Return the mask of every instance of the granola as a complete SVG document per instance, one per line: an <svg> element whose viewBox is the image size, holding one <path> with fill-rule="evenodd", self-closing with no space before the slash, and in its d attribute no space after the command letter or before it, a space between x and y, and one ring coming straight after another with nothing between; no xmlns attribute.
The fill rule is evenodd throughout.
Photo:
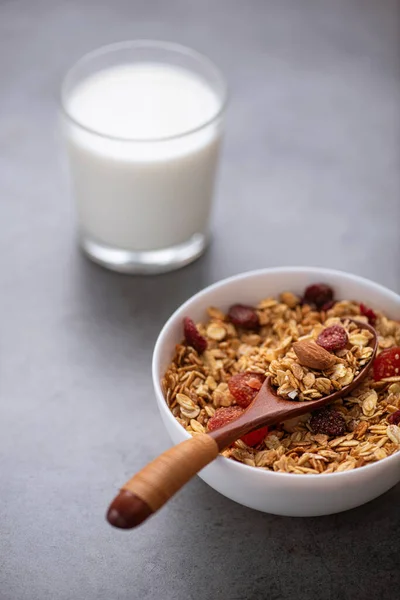
<svg viewBox="0 0 400 600"><path fill-rule="evenodd" d="M307 335L296 338L300 341L310 340L316 341L323 332L334 326L339 326L347 334L348 346L333 353L331 365L323 371L304 366L292 347L281 357L273 360L269 365L268 372L272 377L272 382L278 389L278 394L286 398L302 401L319 399L349 385L371 358L374 349L369 344L374 336L368 330L359 328L354 322L348 320L343 323L336 317L330 317L323 323L318 323Z"/></svg>
<svg viewBox="0 0 400 600"><path fill-rule="evenodd" d="M204 352L197 351L185 341L177 345L175 355L164 376L162 386L166 401L172 413L180 424L193 435L207 432L209 420L229 407L236 407L238 403L230 391L228 383L233 376L246 372L272 376L280 394L296 401L319 398L350 383L371 356L370 334L348 319L373 323L378 335L379 344L377 361L387 353L391 355L390 369L377 371L382 374L377 377L372 368L367 379L346 397L335 401L329 408L340 415L343 422L343 435L328 435L312 429L310 413L283 423L269 430L261 441L256 437L257 445L249 445L241 438L221 454L250 466L278 472L319 474L346 471L380 460L400 450L400 429L397 419L390 418L400 410L400 374L398 366L400 359L397 349L400 345L400 324L358 302L346 300L334 302L324 290L324 305L303 303L299 297L291 292L283 292L279 298L266 298L252 309L257 317L257 321L235 305L235 317L246 315L246 322L234 324L228 314L215 307L208 308L208 322L195 324L199 335L207 341ZM348 342L345 348L335 351L335 365L323 372L301 365L293 349L293 343L306 339L315 341L322 331L339 323L347 330Z"/></svg>

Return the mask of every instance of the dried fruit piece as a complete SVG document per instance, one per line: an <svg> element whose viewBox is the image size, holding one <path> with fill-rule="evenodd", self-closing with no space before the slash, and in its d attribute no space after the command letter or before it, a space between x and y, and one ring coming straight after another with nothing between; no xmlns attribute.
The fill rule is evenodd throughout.
<svg viewBox="0 0 400 600"><path fill-rule="evenodd" d="M184 333L185 339L188 345L192 346L197 352L201 354L206 350L207 346L207 341L199 332L193 320L186 316L183 321L184 327Z"/></svg>
<svg viewBox="0 0 400 600"><path fill-rule="evenodd" d="M362 303L360 305L360 313L362 316L366 316L368 319L369 324L374 325L376 321L377 317L376 313L370 308Z"/></svg>
<svg viewBox="0 0 400 600"><path fill-rule="evenodd" d="M292 347L301 365L318 370L323 370L328 369L334 365L336 361L335 356L331 354L326 350L311 340L304 340L294 343Z"/></svg>
<svg viewBox="0 0 400 600"><path fill-rule="evenodd" d="M396 376L400 376L400 347L396 347L398 346L382 351L375 359L373 365L373 373L375 381L379 381L384 378L392 377Z"/></svg>
<svg viewBox="0 0 400 600"><path fill-rule="evenodd" d="M348 335L346 331L342 326L338 325L334 325L329 327L328 327L321 332L317 338L316 343L326 350L331 351L335 351L343 349L347 345L348 341Z"/></svg>
<svg viewBox="0 0 400 600"><path fill-rule="evenodd" d="M334 300L331 300L322 305L321 310L326 311L330 310L336 303Z"/></svg>
<svg viewBox="0 0 400 600"><path fill-rule="evenodd" d="M314 434L324 434L330 436L342 436L346 431L346 423L342 414L328 407L325 407L320 410L315 412L310 419L310 426Z"/></svg>
<svg viewBox="0 0 400 600"><path fill-rule="evenodd" d="M214 416L209 419L208 424L208 431L214 431L238 418L244 411L244 409L238 406L233 406L226 408L220 408L215 412ZM268 427L265 426L242 436L240 439L249 446L253 447L256 446L262 442L268 432Z"/></svg>
<svg viewBox="0 0 400 600"><path fill-rule="evenodd" d="M327 303L333 300L334 293L331 287L324 283L318 283L310 285L306 288L303 301L308 304L315 305L319 310Z"/></svg>
<svg viewBox="0 0 400 600"><path fill-rule="evenodd" d="M240 439L246 444L251 447L254 447L261 443L266 436L268 432L268 428L269 427L265 426L242 436Z"/></svg>
<svg viewBox="0 0 400 600"><path fill-rule="evenodd" d="M399 425L400 423L400 410L398 410L390 415L387 420L390 424Z"/></svg>
<svg viewBox="0 0 400 600"><path fill-rule="evenodd" d="M209 419L208 424L208 430L213 431L229 423L239 417L244 411L241 407L237 406L231 406L224 408L220 408L216 410L214 416Z"/></svg>
<svg viewBox="0 0 400 600"><path fill-rule="evenodd" d="M229 319L233 324L241 327L245 329L254 329L258 328L259 324L259 318L256 311L253 307L237 304L230 307L228 314Z"/></svg>
<svg viewBox="0 0 400 600"><path fill-rule="evenodd" d="M236 400L237 404L245 409L253 401L260 389L265 379L264 374L249 372L242 372L244 373L239 373L231 377L228 382L229 391Z"/></svg>

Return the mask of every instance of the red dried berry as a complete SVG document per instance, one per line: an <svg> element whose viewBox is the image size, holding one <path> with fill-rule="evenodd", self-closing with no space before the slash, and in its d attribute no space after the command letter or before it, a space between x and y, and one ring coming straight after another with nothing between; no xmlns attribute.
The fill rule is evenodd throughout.
<svg viewBox="0 0 400 600"><path fill-rule="evenodd" d="M336 302L333 300L326 302L321 308L321 310L326 311L330 310L334 306Z"/></svg>
<svg viewBox="0 0 400 600"><path fill-rule="evenodd" d="M235 399L238 405L245 408L253 401L260 389L265 379L265 375L258 373L244 372L232 376L228 381L228 387L230 392Z"/></svg>
<svg viewBox="0 0 400 600"><path fill-rule="evenodd" d="M244 435L240 439L246 444L251 447L254 447L260 444L268 433L268 427L266 426L261 428Z"/></svg>
<svg viewBox="0 0 400 600"><path fill-rule="evenodd" d="M233 324L241 327L245 329L257 329L259 325L259 319L258 315L256 311L253 307L237 304L230 307L228 314L230 320Z"/></svg>
<svg viewBox="0 0 400 600"><path fill-rule="evenodd" d="M370 308L362 303L360 305L360 314L367 317L369 324L374 325L376 321L377 317L376 313Z"/></svg>
<svg viewBox="0 0 400 600"><path fill-rule="evenodd" d="M348 337L347 333L345 329L339 325L334 325L329 327L328 327L321 332L317 338L316 343L325 349L329 351L335 351L343 349L347 345L348 341Z"/></svg>
<svg viewBox="0 0 400 600"><path fill-rule="evenodd" d="M322 434L330 436L342 436L346 431L346 423L343 415L339 412L326 407L316 412L310 417L310 426L314 434Z"/></svg>
<svg viewBox="0 0 400 600"><path fill-rule="evenodd" d="M311 285L306 288L303 301L308 304L315 305L319 310L327 303L333 300L334 293L331 287L326 284L322 283L317 283Z"/></svg>
<svg viewBox="0 0 400 600"><path fill-rule="evenodd" d="M390 415L388 418L388 422L391 424L397 425L400 424L400 410L398 410Z"/></svg>
<svg viewBox="0 0 400 600"><path fill-rule="evenodd" d="M210 418L208 422L208 430L213 431L231 422L239 417L245 410L237 406L232 406L230 407L217 409L213 417ZM244 435L240 438L243 442L252 447L256 446L262 442L268 432L268 427L263 427Z"/></svg>
<svg viewBox="0 0 400 600"><path fill-rule="evenodd" d="M217 409L213 417L210 418L208 422L208 430L213 431L229 423L239 417L244 411L243 409L238 406L229 406L231 407Z"/></svg>
<svg viewBox="0 0 400 600"><path fill-rule="evenodd" d="M188 345L192 346L197 352L201 354L206 350L207 346L207 341L199 332L193 320L186 316L183 321L184 327L184 333L185 339Z"/></svg>
<svg viewBox="0 0 400 600"><path fill-rule="evenodd" d="M375 381L379 381L384 378L397 376L400 375L400 347L395 347L382 351L375 359L373 365L373 373Z"/></svg>

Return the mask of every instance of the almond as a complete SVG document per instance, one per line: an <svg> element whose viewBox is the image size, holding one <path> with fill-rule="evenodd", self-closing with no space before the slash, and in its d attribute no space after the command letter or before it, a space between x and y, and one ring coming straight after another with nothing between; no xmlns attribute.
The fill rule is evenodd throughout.
<svg viewBox="0 0 400 600"><path fill-rule="evenodd" d="M301 365L318 370L325 370L330 368L336 363L336 357L310 339L293 343L293 349Z"/></svg>

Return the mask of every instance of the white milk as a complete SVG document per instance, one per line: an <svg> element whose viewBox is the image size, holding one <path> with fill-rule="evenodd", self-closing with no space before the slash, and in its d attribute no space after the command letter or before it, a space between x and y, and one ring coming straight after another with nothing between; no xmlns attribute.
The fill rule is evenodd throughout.
<svg viewBox="0 0 400 600"><path fill-rule="evenodd" d="M138 63L103 70L81 82L70 92L66 105L67 112L80 126L67 122L66 134L71 171L82 233L99 243L111 247L134 251L141 251L162 249L186 242L196 233L207 234L220 136L219 120L201 128L219 112L220 100L205 80L185 69L160 63ZM199 128L197 132L181 135Z"/></svg>

